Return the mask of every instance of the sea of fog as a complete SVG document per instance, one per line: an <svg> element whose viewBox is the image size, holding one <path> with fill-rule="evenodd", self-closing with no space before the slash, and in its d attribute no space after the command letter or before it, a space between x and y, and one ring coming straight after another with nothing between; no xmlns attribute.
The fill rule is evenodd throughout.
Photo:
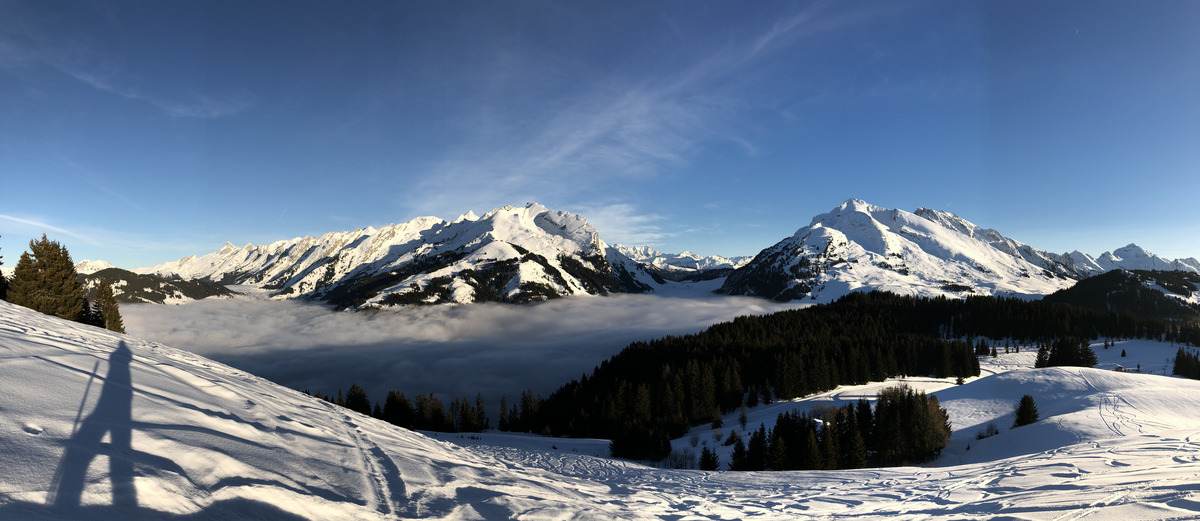
<svg viewBox="0 0 1200 521"><path fill-rule="evenodd" d="M208 299L177 305L136 304L121 307L128 334L184 349L296 389L332 393L356 383L366 389L371 399L381 401L389 388L403 390L411 397L432 392L445 399L458 395L472 399L481 392L491 410L503 394L511 401L527 388L546 396L571 379L578 378L632 342L700 331L710 325L744 315L769 313L802 306L753 298L716 295L711 292L719 283L675 285L656 294L571 297L530 305L484 304L389 308L381 311L336 312L325 306L294 300L268 300L261 295L224 299Z"/></svg>

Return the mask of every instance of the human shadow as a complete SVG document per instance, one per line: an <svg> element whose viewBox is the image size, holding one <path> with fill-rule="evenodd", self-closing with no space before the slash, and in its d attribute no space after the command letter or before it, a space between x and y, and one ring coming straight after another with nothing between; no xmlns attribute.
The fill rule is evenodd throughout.
<svg viewBox="0 0 1200 521"><path fill-rule="evenodd" d="M55 474L49 502L58 509L80 507L88 468L96 456L103 455L108 458L112 495L112 507L137 508L137 493L134 482L134 452L132 448L132 405L133 391L131 377L132 352L122 339L108 360L108 371L96 405L80 425L77 431L65 442L66 448ZM102 441L107 433L110 440L107 444Z"/></svg>
<svg viewBox="0 0 1200 521"><path fill-rule="evenodd" d="M247 498L232 498L218 501L196 512L184 514L177 514L159 511L148 508L126 509L105 505L75 506L65 513L54 506L18 501L0 505L0 520L49 519L130 519L141 521L226 521L231 519L285 521L307 521L308 519L271 504Z"/></svg>

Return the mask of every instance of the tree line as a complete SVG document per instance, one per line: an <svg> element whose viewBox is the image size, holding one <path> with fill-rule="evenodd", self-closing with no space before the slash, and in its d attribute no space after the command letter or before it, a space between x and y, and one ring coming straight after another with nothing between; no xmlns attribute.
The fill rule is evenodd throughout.
<svg viewBox="0 0 1200 521"><path fill-rule="evenodd" d="M125 333L118 305L109 280L101 280L95 299L89 302L68 250L58 242L49 240L44 233L40 240L31 240L27 251L20 256L10 280L0 274L0 299L46 314L95 326L121 333Z"/></svg>
<svg viewBox="0 0 1200 521"><path fill-rule="evenodd" d="M778 470L827 470L863 468L869 465L877 466L914 464L936 458L947 443L951 432L947 411L939 405L936 398L902 385L880 391L874 411L865 399L837 408L829 408L811 415L794 409L777 415L773 429L761 424L746 443L734 430L726 441L732 448L728 469L737 471ZM706 447L701 455L701 470L716 470L718 461L714 451Z"/></svg>
<svg viewBox="0 0 1200 521"><path fill-rule="evenodd" d="M670 452L669 440L683 435L690 427L712 422L750 402L790 399L829 390L839 385L854 385L899 376L969 377L978 375L977 340L1046 346L1045 363L1051 365L1086 363L1091 350L1071 339L1101 338L1144 338L1200 342L1200 331L1194 323L1174 323L1053 303L994 297L972 297L962 300L905 296L879 292L850 294L830 304L762 316L740 317L695 334L634 343L587 374L561 387L540 405L535 416L522 430L558 435L612 439L614 456L658 461Z"/></svg>
<svg viewBox="0 0 1200 521"><path fill-rule="evenodd" d="M364 389L353 383L345 393L339 388L336 395L324 395L319 391L311 393L307 390L302 392L326 401L410 430L421 430L441 432L481 432L491 427L486 412L485 403L482 394L477 394L474 403L460 397L454 397L448 406L432 393L425 395L417 395L415 399L410 400L403 391L390 390L382 404L378 401L372 402Z"/></svg>
<svg viewBox="0 0 1200 521"><path fill-rule="evenodd" d="M1173 374L1191 379L1200 379L1200 357L1195 353L1181 347L1178 349L1173 366Z"/></svg>

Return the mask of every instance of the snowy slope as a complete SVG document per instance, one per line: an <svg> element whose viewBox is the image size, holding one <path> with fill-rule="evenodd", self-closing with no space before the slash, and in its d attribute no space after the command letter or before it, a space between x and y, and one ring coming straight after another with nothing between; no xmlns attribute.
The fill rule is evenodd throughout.
<svg viewBox="0 0 1200 521"><path fill-rule="evenodd" d="M600 448L593 442L530 438L514 439L509 434L487 433L478 440L454 440L514 464L538 465L570 476L616 482L632 492L654 491L669 499L664 501L642 496L641 511L663 518L720 519L993 519L1194 519L1200 515L1200 418L1200 382L1146 373L1120 373L1110 370L1119 363L1157 373L1167 369L1176 347L1152 341L1124 341L1107 351L1094 344L1100 361L1097 369L1073 368L1032 369L1034 349L981 359L984 376L957 387L951 379L915 378L844 387L802 399L759 406L749 411L748 430L771 424L779 413L795 408L812 412L865 398L872 402L880 389L900 383L935 394L949 413L955 432L941 458L925 466L858 470L748 473L648 470L631 463L593 458ZM692 448L690 436L673 441L675 450L716 447L726 463L729 449L715 440L715 431L709 426L693 429L698 445ZM1034 395L1040 414L1040 422L1012 430L1014 408L1022 394ZM1000 434L978 441L975 436L989 423L997 424ZM735 414L725 417L721 435L740 429Z"/></svg>
<svg viewBox="0 0 1200 521"><path fill-rule="evenodd" d="M0 489L0 519L518 519L789 519L804 518L926 519L931 517L1033 519L1187 519L1200 513L1200 382L1160 376L1087 369L1019 369L1033 354L1004 355L985 364L993 374L956 387L943 380L921 384L938 392L958 431L942 459L931 466L813 472L740 473L663 470L597 457L604 442L485 433L476 440L446 436L471 447L455 446L364 417L180 350L52 318L0 302ZM1015 430L1007 429L1017 397L1032 392L1041 412L1041 422ZM1118 346L1130 352L1129 360L1159 361L1172 347L1144 342ZM1000 421L1001 434L981 441L972 439L972 426ZM833 401L873 393L868 388L840 388L829 395ZM1115 360L1116 348L1100 353L1102 360Z"/></svg>
<svg viewBox="0 0 1200 521"><path fill-rule="evenodd" d="M877 207L852 198L830 212L814 217L811 224L756 256L749 264L730 275L722 289L725 293L763 296L783 300L807 298L822 302L833 300L851 291L878 289L902 294L957 297L972 294L1034 297L1051 293L1075 283L1071 272L1051 257L991 230L985 230L952 214L921 209L914 213Z"/></svg>
<svg viewBox="0 0 1200 521"><path fill-rule="evenodd" d="M608 485L549 474L536 468L503 466L492 458L373 420L228 367L176 349L64 321L0 302L0 469L0 519L144 518L361 520L406 518L453 519L532 517L567 519L624 519L641 517L624 508L604 504L614 493Z"/></svg>
<svg viewBox="0 0 1200 521"><path fill-rule="evenodd" d="M649 291L654 283L651 276L601 240L596 230L582 217L531 203L523 207L505 206L478 217L471 212L452 222L425 216L405 223L275 242L268 245L226 246L219 251L134 271L190 279L202 279L224 283L251 284L276 291L278 296L304 296L327 300L344 307L396 303L418 303L538 300L567 295Z"/></svg>

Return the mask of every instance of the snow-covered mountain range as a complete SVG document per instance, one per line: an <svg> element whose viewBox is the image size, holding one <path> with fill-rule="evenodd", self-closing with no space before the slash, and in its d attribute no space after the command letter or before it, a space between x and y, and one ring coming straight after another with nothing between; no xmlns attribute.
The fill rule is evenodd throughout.
<svg viewBox="0 0 1200 521"><path fill-rule="evenodd" d="M952 214L922 208L915 213L877 207L852 198L830 212L816 216L808 226L760 253L749 264L730 275L721 289L724 293L761 296L781 300L809 299L827 302L854 290L877 289L903 294L958 297L970 294L1041 296L1070 286L1076 281L1075 274L1051 256L1001 235L993 230L985 230Z"/></svg>
<svg viewBox="0 0 1200 521"><path fill-rule="evenodd" d="M625 256L640 263L649 265L664 271L686 271L691 272L704 270L735 269L743 266L753 258L748 256L725 257L719 256L703 256L687 251L677 254L664 253L647 246L628 246L617 244L613 246Z"/></svg>
<svg viewBox="0 0 1200 521"><path fill-rule="evenodd" d="M925 208L911 212L877 207L852 198L754 257L699 256L690 252L667 254L646 246L607 245L584 217L531 203L523 207L504 206L480 217L470 212L453 221L423 217L399 224L299 238L264 245L226 246L218 251L134 271L168 278L254 285L273 291L275 296L313 298L346 307L428 303L523 302L571 295L653 291L670 281L711 279L728 275L721 292L786 300L830 301L851 291L875 289L926 296L1007 295L1035 298L1069 287L1078 280L1115 269L1200 272L1200 260L1166 260L1133 244L1095 257L1079 252L1057 254L1035 248L949 213Z"/></svg>
<svg viewBox="0 0 1200 521"><path fill-rule="evenodd" d="M1093 258L1082 253L1056 254L1037 249L989 229L984 229L951 213L921 208L912 213L901 210L881 208L853 198L829 212L815 217L809 225L757 255L752 261L729 276L720 291L731 294L756 295L781 300L807 299L828 302L851 291L877 289L898 293L957 298L968 295L999 295L1035 298L1069 287L1082 278L1114 269L1146 269L1200 271L1200 264L1194 259L1167 261L1133 245Z"/></svg>
<svg viewBox="0 0 1200 521"><path fill-rule="evenodd" d="M226 246L219 251L134 271L184 279L201 279L228 284L252 284L276 291L276 295L311 297L347 307L419 303L523 302L569 295L648 291L658 281L642 267L602 241L597 232L583 217L530 203L523 207L504 206L480 217L469 213L451 222L427 216L404 223L281 241L266 245Z"/></svg>
<svg viewBox="0 0 1200 521"><path fill-rule="evenodd" d="M1108 272L1116 269L1133 270L1183 271L1185 272L1200 273L1200 261L1195 258L1191 258L1172 260L1163 258L1146 250L1135 244L1131 244L1110 252L1106 252L1094 258L1077 250L1065 255L1064 264L1070 266L1078 272L1089 276Z"/></svg>

